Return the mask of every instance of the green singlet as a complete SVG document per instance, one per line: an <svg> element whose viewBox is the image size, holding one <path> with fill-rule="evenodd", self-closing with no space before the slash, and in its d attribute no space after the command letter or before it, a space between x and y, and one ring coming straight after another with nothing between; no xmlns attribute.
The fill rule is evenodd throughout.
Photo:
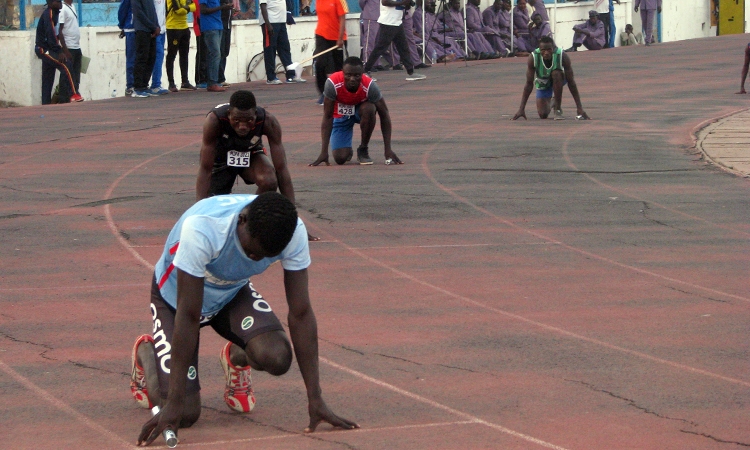
<svg viewBox="0 0 750 450"><path fill-rule="evenodd" d="M543 59L539 48L535 49L532 53L534 59L535 73L535 88L541 90L552 88L551 72L555 70L560 70L564 72L562 61L563 49L558 47L553 51L552 58L552 62L550 66L546 66Z"/></svg>

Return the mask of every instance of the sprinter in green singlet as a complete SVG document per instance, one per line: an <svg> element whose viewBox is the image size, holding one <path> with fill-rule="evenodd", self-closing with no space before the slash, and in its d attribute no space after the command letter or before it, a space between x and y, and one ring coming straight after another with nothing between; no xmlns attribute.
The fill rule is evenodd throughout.
<svg viewBox="0 0 750 450"><path fill-rule="evenodd" d="M511 120L516 120L522 117L526 120L525 110L526 104L533 88L537 89L536 102L539 118L546 119L550 113L554 109L554 120L564 120L561 103L563 87L567 84L576 104L577 110L577 119L588 120L589 118L582 106L569 57L561 48L557 48L552 38L544 35L539 41L539 47L529 55L526 78L526 82L522 96L521 104L518 111Z"/></svg>

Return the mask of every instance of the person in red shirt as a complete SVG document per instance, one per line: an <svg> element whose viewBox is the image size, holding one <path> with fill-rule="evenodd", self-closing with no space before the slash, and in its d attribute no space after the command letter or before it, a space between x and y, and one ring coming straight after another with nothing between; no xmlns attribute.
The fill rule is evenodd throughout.
<svg viewBox="0 0 750 450"><path fill-rule="evenodd" d="M318 104L323 105L323 94L324 86L329 75L342 69L344 56L343 50L346 45L346 37L345 25L346 15L349 11L346 0L319 0L316 4L316 12L318 19L315 35L315 55L333 47L339 48L320 56L315 60L315 69L316 85L320 94Z"/></svg>
<svg viewBox="0 0 750 450"><path fill-rule="evenodd" d="M335 162L341 166L353 158L352 141L354 124L359 122L361 130L361 143L357 150L358 163L362 165L370 165L374 163L369 156L368 145L375 126L376 112L380 118L385 150L385 164L404 164L391 149L391 120L386 103L375 81L364 73L363 63L359 57L348 57L343 64L343 70L332 74L326 81L323 91L324 99L324 113L321 127L322 147L320 155L310 166L317 166L322 163L329 166L328 148L331 147Z"/></svg>

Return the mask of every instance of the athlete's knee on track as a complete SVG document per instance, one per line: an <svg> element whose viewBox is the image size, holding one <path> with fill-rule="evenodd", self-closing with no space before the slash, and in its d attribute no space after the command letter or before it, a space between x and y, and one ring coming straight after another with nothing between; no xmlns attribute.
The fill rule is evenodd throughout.
<svg viewBox="0 0 750 450"><path fill-rule="evenodd" d="M254 352L253 359L263 368L261 369L272 375L279 376L285 374L290 368L292 361L292 350L288 341L284 340L280 340L272 343L266 343L262 349Z"/></svg>
<svg viewBox="0 0 750 450"><path fill-rule="evenodd" d="M258 188L258 193L268 192L272 192L277 190L278 186L278 181L276 175L275 169L271 166L268 167L264 166L256 173L256 177L255 182Z"/></svg>
<svg viewBox="0 0 750 450"><path fill-rule="evenodd" d="M337 164L342 165L351 160L353 155L353 151L351 147L347 148L336 149L332 152L333 154L334 160Z"/></svg>

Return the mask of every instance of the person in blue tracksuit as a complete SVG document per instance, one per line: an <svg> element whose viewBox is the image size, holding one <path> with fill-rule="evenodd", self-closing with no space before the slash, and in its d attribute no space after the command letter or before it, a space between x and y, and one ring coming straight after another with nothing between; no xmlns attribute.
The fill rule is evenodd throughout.
<svg viewBox="0 0 750 450"><path fill-rule="evenodd" d="M131 96L134 90L134 78L133 74L135 63L135 31L133 27L133 15L130 0L122 0L118 12L118 26L121 30L119 38L125 38L126 50L126 87L125 96Z"/></svg>

